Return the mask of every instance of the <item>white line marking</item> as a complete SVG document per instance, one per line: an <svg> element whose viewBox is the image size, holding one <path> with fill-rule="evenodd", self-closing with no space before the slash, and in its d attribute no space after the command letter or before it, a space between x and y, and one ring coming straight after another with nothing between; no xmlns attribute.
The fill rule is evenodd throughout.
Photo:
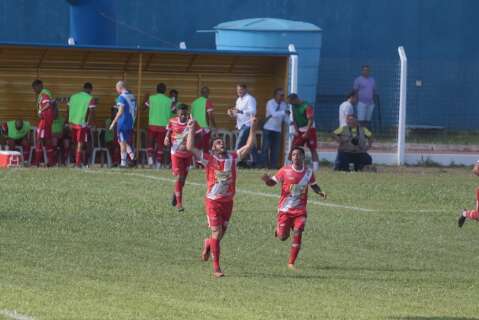
<svg viewBox="0 0 479 320"><path fill-rule="evenodd" d="M346 209L357 211L366 212L376 212L377 210L358 207L342 205L331 203L327 203L311 200L307 202L316 205L335 208ZM149 179L174 183L177 180L162 177L158 177L144 174L134 173L123 173L123 175L133 176L138 177ZM240 193L251 195L266 197L278 199L280 196L269 193L257 192L240 189L236 189L237 192ZM115 174L122 174L118 171L93 171L85 170L84 173L92 173ZM187 181L186 184L196 186L203 187L206 185L200 183Z"/></svg>
<svg viewBox="0 0 479 320"><path fill-rule="evenodd" d="M402 213L427 213L448 212L451 210L444 209L440 210L426 209L411 209L407 210L397 209L374 209L351 206L337 204L328 202L326 203L313 200L309 200L308 203L321 206L340 209L344 209L363 212L383 212L381 213L389 212L393 213L397 212ZM167 178L148 175L144 174L136 173L123 173L119 170L114 170L109 171L92 171L88 170L82 171L86 173L105 174L120 174L137 177L149 179L159 181L163 181L173 183L177 180ZM236 192L251 195L266 197L278 199L280 196L273 194L269 193L249 191L250 190L237 189ZM193 186L204 187L205 184L194 182L187 182L185 183Z"/></svg>
<svg viewBox="0 0 479 320"><path fill-rule="evenodd" d="M0 315L2 315L8 318L15 320L34 320L34 318L29 316L20 314L16 312L16 310L11 311L9 310L0 310Z"/></svg>

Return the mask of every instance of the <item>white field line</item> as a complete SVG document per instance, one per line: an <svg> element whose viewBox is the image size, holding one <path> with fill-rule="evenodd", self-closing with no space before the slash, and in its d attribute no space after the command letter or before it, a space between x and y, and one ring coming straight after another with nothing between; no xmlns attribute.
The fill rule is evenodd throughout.
<svg viewBox="0 0 479 320"><path fill-rule="evenodd" d="M24 315L17 313L14 309L13 311L9 310L0 310L0 315L2 315L13 320L34 320L34 318L30 316Z"/></svg>
<svg viewBox="0 0 479 320"><path fill-rule="evenodd" d="M343 205L327 202L322 202L313 200L309 200L308 203L320 206L363 212L385 212L392 213L396 212L403 213L426 213L447 212L451 210L447 210L419 209L410 209L406 210L398 209L388 209L384 210L365 208L360 207ZM119 174L149 179L159 181L163 181L173 183L176 181L175 179L153 176L145 174L135 173L124 173L119 170L114 169L109 171L83 170L83 172L87 173L102 174ZM261 192L257 192L246 190L240 189L236 189L236 192L250 195L257 196L279 199L279 196L274 194ZM205 184L194 182L188 182L187 180L186 184L199 187L204 187Z"/></svg>
<svg viewBox="0 0 479 320"><path fill-rule="evenodd" d="M131 176L144 178L153 180L169 182L173 183L177 180L162 177L152 176L144 174L134 173L122 173L118 171L94 171L86 170L83 172L90 173L115 174L119 174ZM328 203L311 200L309 200L308 203L317 205L321 206L352 210L356 211L367 212L376 212L377 210L358 207L341 205L332 203ZM250 190L237 189L236 192L256 196L266 197L278 199L280 196L269 193L249 191ZM194 186L203 187L206 185L195 182L188 182L187 180L186 184Z"/></svg>

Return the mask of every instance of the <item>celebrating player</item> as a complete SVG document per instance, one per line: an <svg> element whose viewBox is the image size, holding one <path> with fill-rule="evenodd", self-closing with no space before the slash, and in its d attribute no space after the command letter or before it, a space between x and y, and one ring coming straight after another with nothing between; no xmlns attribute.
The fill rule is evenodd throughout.
<svg viewBox="0 0 479 320"><path fill-rule="evenodd" d="M164 146L171 146L172 174L177 177L175 185L175 190L172 199L172 205L176 207L180 213L184 211L182 204L182 193L188 173L189 167L192 161L192 153L186 150L186 139L189 131L188 122L189 117L188 110L188 106L184 104L177 105L178 116L169 120L169 123L167 127L167 133L164 142Z"/></svg>
<svg viewBox="0 0 479 320"><path fill-rule="evenodd" d="M257 120L253 117L251 120L251 128L248 138L247 143L242 147L233 152L226 152L223 140L219 139L213 140L210 153L206 153L194 148L195 123L192 119L188 124L189 128L187 140L187 150L193 153L197 159L200 159L205 167L207 182L207 191L205 201L205 207L209 226L211 230L211 237L204 240L204 244L201 256L203 261L208 261L211 252L213 263L213 275L218 278L225 275L221 270L219 261L220 255L220 242L224 235L227 229L228 223L231 217L236 186L237 163L247 157L254 145L256 124Z"/></svg>
<svg viewBox="0 0 479 320"><path fill-rule="evenodd" d="M117 99L117 105L118 111L110 126L109 130L112 130L118 122L117 131L117 135L120 146L121 161L120 168L127 168L127 156L133 161L135 157L133 150L130 143L133 130L134 118L133 114L136 107L136 99L128 90L124 81L118 81L116 85L116 90L119 95Z"/></svg>
<svg viewBox="0 0 479 320"><path fill-rule="evenodd" d="M275 235L279 240L284 241L289 237L291 228L293 231L293 236L288 265L290 269L295 270L294 265L301 247L302 236L307 218L307 211L306 209L308 197L308 185L316 193L326 200L326 193L322 192L320 187L316 182L313 170L305 166L304 161L305 157L305 153L303 149L299 147L295 147L292 151L291 156L292 164L283 167L272 177L266 174L261 177L266 185L272 187L279 183L281 184L281 195L278 206L277 226L276 227Z"/></svg>
<svg viewBox="0 0 479 320"><path fill-rule="evenodd" d="M468 218L469 219L479 221L479 188L477 188L476 191L476 209L467 211L469 210L464 209L460 215L458 221L458 226L461 228L464 224ZM475 165L473 169L473 173L477 176L479 176L479 160Z"/></svg>

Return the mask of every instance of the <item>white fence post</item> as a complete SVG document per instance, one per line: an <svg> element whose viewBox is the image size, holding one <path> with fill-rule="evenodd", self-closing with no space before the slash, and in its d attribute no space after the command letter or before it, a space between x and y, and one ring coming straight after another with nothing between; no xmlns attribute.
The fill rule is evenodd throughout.
<svg viewBox="0 0 479 320"><path fill-rule="evenodd" d="M289 93L298 93L298 55L296 54L296 50L294 44L289 44L288 50L291 54L289 58L290 70L290 78L289 80L290 84ZM295 131L293 124L293 118L292 107L293 106L289 105L290 113L290 124L288 127L287 138L287 144L284 149L285 150L284 159L285 164L289 162L288 157L292 144L293 138Z"/></svg>
<svg viewBox="0 0 479 320"><path fill-rule="evenodd" d="M400 60L400 81L399 104L398 143L397 144L397 164L400 166L405 164L406 138L406 116L407 94L407 57L405 52L404 47L400 46L398 49Z"/></svg>

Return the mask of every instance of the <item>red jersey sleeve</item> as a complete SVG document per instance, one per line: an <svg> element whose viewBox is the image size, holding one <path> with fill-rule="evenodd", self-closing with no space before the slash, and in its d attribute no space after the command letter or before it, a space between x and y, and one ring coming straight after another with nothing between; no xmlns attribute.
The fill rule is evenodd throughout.
<svg viewBox="0 0 479 320"><path fill-rule="evenodd" d="M214 106L211 100L208 99L206 103L206 111L209 112L213 112L214 110Z"/></svg>
<svg viewBox="0 0 479 320"><path fill-rule="evenodd" d="M314 110L312 106L311 105L307 105L309 106L306 109L306 116L309 120L310 119L314 118Z"/></svg>
<svg viewBox="0 0 479 320"><path fill-rule="evenodd" d="M43 93L40 97L39 102L39 108L42 109L48 108L50 105L50 97L48 95L44 94Z"/></svg>
<svg viewBox="0 0 479 320"><path fill-rule="evenodd" d="M285 171L284 168L282 168L271 178L278 183L282 183L284 180Z"/></svg>

